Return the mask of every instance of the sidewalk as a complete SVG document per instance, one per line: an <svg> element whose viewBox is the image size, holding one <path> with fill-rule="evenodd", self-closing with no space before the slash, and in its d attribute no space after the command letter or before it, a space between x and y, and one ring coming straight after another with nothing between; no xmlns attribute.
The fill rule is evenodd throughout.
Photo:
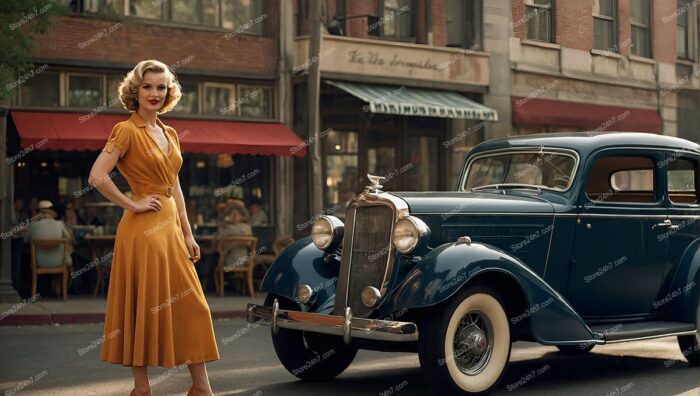
<svg viewBox="0 0 700 396"><path fill-rule="evenodd" d="M17 303L0 303L0 326L49 325L93 323L103 323L107 296L103 295L93 298L87 295L69 296L68 300L64 301L52 296L39 298L34 301L27 300ZM255 298L241 295L230 295L218 298L213 292L205 295L214 319L233 318L244 318L247 304L252 303L262 304L267 293L257 293Z"/></svg>

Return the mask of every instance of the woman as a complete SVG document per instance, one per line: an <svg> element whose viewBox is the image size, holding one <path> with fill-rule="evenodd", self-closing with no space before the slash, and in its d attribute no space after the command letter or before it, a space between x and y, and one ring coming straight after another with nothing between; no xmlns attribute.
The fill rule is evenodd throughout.
<svg viewBox="0 0 700 396"><path fill-rule="evenodd" d="M107 302L101 360L132 367L135 386L132 395L150 395L150 388L147 375L147 366L173 367L188 364L193 384L187 395L212 395L204 362L219 359L210 313L193 265L200 259L200 249L193 237L187 216L183 195L177 174L182 164L178 135L174 129L163 124L156 116L172 109L181 96L180 86L166 65L158 61L146 60L136 65L119 86L120 101L132 114L129 119L115 125L107 142L92 168L88 181L108 199L125 210L117 229ZM120 192L109 176L115 164L127 181L133 193L132 200Z"/></svg>

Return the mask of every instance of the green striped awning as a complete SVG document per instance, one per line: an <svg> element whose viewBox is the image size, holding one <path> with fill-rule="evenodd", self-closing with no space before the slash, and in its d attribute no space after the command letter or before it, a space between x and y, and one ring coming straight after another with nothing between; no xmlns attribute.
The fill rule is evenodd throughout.
<svg viewBox="0 0 700 396"><path fill-rule="evenodd" d="M366 102L365 110L374 113L392 114L397 115L468 119L475 120L498 121L497 111L467 98L455 92L393 86L384 86L326 80L325 82L338 88Z"/></svg>

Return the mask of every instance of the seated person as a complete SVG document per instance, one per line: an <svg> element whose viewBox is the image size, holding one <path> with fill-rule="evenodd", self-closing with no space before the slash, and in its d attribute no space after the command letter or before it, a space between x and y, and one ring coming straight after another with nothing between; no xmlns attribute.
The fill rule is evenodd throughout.
<svg viewBox="0 0 700 396"><path fill-rule="evenodd" d="M262 206L259 200L255 199L257 200L252 201L249 207L250 217L247 223L252 227L267 225L268 223L268 217L267 213L263 210Z"/></svg>
<svg viewBox="0 0 700 396"><path fill-rule="evenodd" d="M56 220L57 214L51 202L47 200L38 201L38 212L41 220L31 223L24 237L25 244L33 240L64 238L68 238L71 242L68 247L68 255L66 260L67 266L72 267L73 260L71 256L72 250L72 240L71 235L66 226L62 221ZM64 251L63 246L53 250L37 249L37 267L44 268L55 268L60 267L63 259ZM60 290L60 285L58 277L52 277L52 289L56 291Z"/></svg>
<svg viewBox="0 0 700 396"><path fill-rule="evenodd" d="M250 226L244 222L248 215L247 210L238 203L228 205L221 213L224 214L223 223L220 224L217 231L214 235L214 244L218 246L220 238L230 236L252 236L252 230ZM210 290L210 283L214 270L218 264L219 260L218 250L209 254L205 254L202 264L196 266L197 271L202 283L202 287L205 291ZM243 259L248 253L247 249L243 246L230 249L224 261L224 266L234 266L246 263Z"/></svg>
<svg viewBox="0 0 700 396"><path fill-rule="evenodd" d="M244 222L248 219L248 212L242 205L235 203L228 208L228 220L226 224L218 230L215 235L215 239L232 236L252 236L252 230L250 225ZM248 254L246 247L241 246L230 250L226 256L224 266L230 266L241 265L242 258Z"/></svg>

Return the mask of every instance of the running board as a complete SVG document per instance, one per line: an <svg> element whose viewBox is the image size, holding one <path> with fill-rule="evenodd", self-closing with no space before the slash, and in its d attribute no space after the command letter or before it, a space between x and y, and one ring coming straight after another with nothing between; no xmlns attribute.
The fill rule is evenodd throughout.
<svg viewBox="0 0 700 396"><path fill-rule="evenodd" d="M624 323L595 325L589 327L593 332L598 334L605 343L612 343L623 342L656 338L671 336L692 335L697 333L696 325L691 323L674 322L664 321L650 321L648 322Z"/></svg>

